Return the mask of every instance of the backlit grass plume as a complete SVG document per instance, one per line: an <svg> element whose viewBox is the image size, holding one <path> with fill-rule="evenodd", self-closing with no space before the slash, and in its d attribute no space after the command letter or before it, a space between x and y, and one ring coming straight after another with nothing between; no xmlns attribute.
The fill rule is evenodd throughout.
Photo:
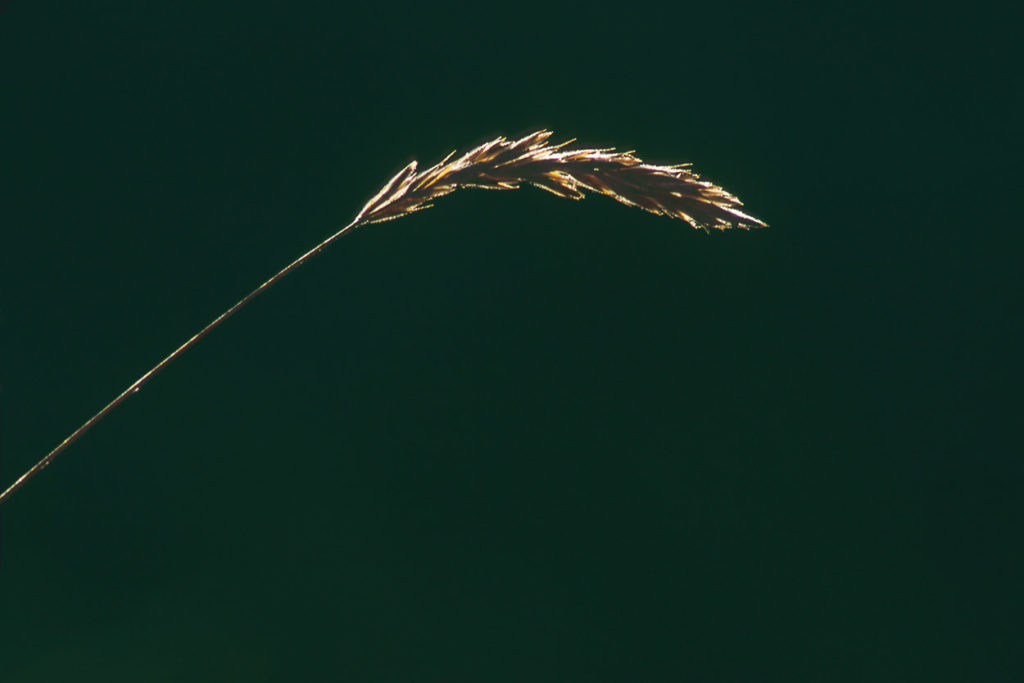
<svg viewBox="0 0 1024 683"><path fill-rule="evenodd" d="M13 493L156 374L247 303L345 233L361 225L392 220L431 207L430 202L462 187L512 191L525 182L564 198L582 199L587 191L605 195L624 204L682 220L699 229L764 226L766 224L740 210L740 200L716 185L702 180L684 164L665 166L647 164L630 152L618 152L613 149L568 149L572 140L555 145L548 144L552 132L541 130L512 141L499 137L457 157L454 151L440 162L419 173L414 160L386 183L349 224L344 226L278 272L196 333L84 423L0 494L0 504L6 501Z"/></svg>
<svg viewBox="0 0 1024 683"><path fill-rule="evenodd" d="M459 156L453 151L439 163L419 173L415 160L400 171L363 208L355 219L355 225L391 220L431 206L429 202L463 187L498 190L516 189L525 182L564 198L583 199L585 189L608 196L622 203L660 215L683 219L696 229L765 226L763 222L739 210L742 202L725 190L701 179L684 164L661 166L646 164L631 152L618 152L613 149L565 149L572 140L555 145L547 143L552 132L541 130L514 141L499 137Z"/></svg>

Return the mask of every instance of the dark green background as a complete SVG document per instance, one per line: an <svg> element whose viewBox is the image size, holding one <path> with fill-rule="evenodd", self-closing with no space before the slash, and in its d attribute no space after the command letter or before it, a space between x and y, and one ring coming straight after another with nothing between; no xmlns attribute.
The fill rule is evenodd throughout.
<svg viewBox="0 0 1024 683"><path fill-rule="evenodd" d="M0 610L0 677L6 682L74 680L629 681L1013 681L1021 669L1021 469L1016 378L1002 358L1016 352L1020 301L1012 293L1020 253L1007 237L1020 223L992 213L1018 163L996 118L1015 97L1006 77L1012 21L996 15L854 9L801 12L727 4L455 5L372 3L63 3L17 0L0 14L0 313L2 481L7 483L191 333L349 217L410 158L430 164L452 148L544 127L588 145L629 147L653 162L693 161L701 173L738 194L769 230L708 234L598 198L574 204L531 189L512 193L463 192L412 218L359 230L264 295L146 387L4 506Z"/></svg>

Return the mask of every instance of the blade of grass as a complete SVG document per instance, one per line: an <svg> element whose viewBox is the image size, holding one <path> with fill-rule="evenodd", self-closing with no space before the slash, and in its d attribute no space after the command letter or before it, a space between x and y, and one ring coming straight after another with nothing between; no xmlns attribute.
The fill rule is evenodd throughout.
<svg viewBox="0 0 1024 683"><path fill-rule="evenodd" d="M554 145L548 144L551 132L542 129L517 140L495 138L458 157L454 151L433 166L417 174L417 162L411 162L386 183L378 193L368 201L354 219L276 273L188 339L128 387L0 493L0 505L139 389L151 378L256 297L351 229L363 225L396 219L432 206L431 201L461 188L513 190L525 182L564 198L580 200L588 190L655 214L684 220L695 228L706 230L766 226L764 222L740 210L741 200L716 185L703 180L685 164L666 166L647 164L630 152L618 152L613 149L565 149L573 140Z"/></svg>

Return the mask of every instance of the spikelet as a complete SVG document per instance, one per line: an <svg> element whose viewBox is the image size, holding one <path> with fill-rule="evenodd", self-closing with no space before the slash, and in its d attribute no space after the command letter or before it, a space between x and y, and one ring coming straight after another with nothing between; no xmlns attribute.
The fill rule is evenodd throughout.
<svg viewBox="0 0 1024 683"><path fill-rule="evenodd" d="M740 210L740 200L722 188L703 180L685 164L666 166L646 164L631 152L618 152L613 149L565 149L573 140L554 145L549 144L550 131L540 130L517 140L499 137L459 156L453 151L440 162L419 173L415 160L400 171L362 208L352 224L359 225L392 220L432 206L431 202L460 188L511 190L527 183L563 198L581 200L587 191L602 194L622 203L656 214L681 219L698 229L749 228L766 224Z"/></svg>

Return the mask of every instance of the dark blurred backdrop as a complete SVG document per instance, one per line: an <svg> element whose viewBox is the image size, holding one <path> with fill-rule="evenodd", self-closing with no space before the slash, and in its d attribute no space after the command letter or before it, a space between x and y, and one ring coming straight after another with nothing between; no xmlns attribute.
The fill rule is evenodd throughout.
<svg viewBox="0 0 1024 683"><path fill-rule="evenodd" d="M1020 453L1016 380L1001 359L1018 349L1019 299L1011 294L1020 253L994 210L1020 157L1007 153L997 116L1015 96L1006 75L1012 24L1005 16L856 8L807 12L719 3L652 5L211 2L201 4L19 1L0 14L0 478L5 485L171 349L277 269L349 219L392 173L413 158L431 164L451 149L545 127L590 146L622 146L656 163L685 162L740 196L769 230L708 234L595 197L576 204L528 188L515 193L462 192L411 218L358 230L267 293L148 385L3 507L0 583L0 678L7 682L72 680L633 681L1021 681Z"/></svg>

